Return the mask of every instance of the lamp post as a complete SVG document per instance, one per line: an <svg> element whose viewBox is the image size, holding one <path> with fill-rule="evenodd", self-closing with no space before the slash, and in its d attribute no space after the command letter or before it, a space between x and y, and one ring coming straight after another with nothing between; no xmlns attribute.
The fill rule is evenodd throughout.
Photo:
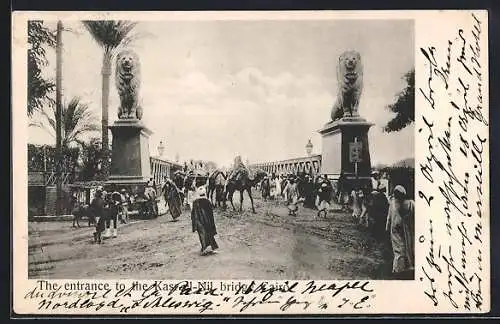
<svg viewBox="0 0 500 324"><path fill-rule="evenodd" d="M313 147L313 145L310 139L309 138L308 142L305 147L306 149L307 155L310 156L311 156Z"/></svg>

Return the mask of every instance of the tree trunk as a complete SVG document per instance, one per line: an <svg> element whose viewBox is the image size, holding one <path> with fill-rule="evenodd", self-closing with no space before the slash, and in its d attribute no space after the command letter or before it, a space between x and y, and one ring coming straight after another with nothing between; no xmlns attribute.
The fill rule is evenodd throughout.
<svg viewBox="0 0 500 324"><path fill-rule="evenodd" d="M108 128L109 124L108 117L109 113L108 109L109 103L109 87L111 71L111 55L105 52L103 57L102 78L102 138L103 158L102 165L104 177L107 179L109 175L109 159L110 155L109 148L109 130Z"/></svg>
<svg viewBox="0 0 500 324"><path fill-rule="evenodd" d="M61 216L62 212L63 203L62 182L62 117L62 45L62 37L63 25L61 21L58 21L57 25L56 44L56 117L56 188L56 214Z"/></svg>

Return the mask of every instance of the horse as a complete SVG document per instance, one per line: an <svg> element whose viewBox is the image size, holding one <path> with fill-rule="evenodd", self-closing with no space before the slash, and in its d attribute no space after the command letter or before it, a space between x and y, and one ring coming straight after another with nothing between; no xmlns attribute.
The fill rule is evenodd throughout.
<svg viewBox="0 0 500 324"><path fill-rule="evenodd" d="M233 202L233 195L235 191L240 191L240 207L239 211L242 212L243 198L243 192L247 191L251 202L252 212L256 214L254 204L251 192L251 188L261 181L263 177L267 175L264 171L258 170L255 175L254 179L250 179L249 175L247 170L239 170L231 177L226 180L225 193L226 197L225 201L229 200L234 211L236 211Z"/></svg>
<svg viewBox="0 0 500 324"><path fill-rule="evenodd" d="M211 201L213 205L217 204L218 207L220 207L224 200L223 194L224 192L224 187L227 176L223 172L219 170L215 170L208 178L207 183L207 198ZM213 201L213 196L215 192L215 204Z"/></svg>

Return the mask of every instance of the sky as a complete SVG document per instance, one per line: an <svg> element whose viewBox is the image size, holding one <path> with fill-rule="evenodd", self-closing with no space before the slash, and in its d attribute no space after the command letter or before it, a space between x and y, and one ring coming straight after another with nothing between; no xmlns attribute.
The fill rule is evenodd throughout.
<svg viewBox="0 0 500 324"><path fill-rule="evenodd" d="M360 102L360 115L375 124L370 130L369 135L372 163L390 164L414 155L414 130L413 125L397 133L385 134L381 128L394 116L386 107L404 87L403 75L414 67L414 29L412 20L380 20L236 21L157 21L139 22L135 30L141 36L131 48L138 53L141 63L141 86L140 95L144 112L143 122L153 131L150 141L150 154L156 155L158 142L163 141L165 145L165 157L173 160L177 154L181 161L192 159L212 160L220 166L229 166L237 154L252 163L306 156L305 146L310 138L314 146L313 154L321 154L321 137L318 132L330 119L330 111L337 94L336 65L340 54L346 50L356 50L361 53L364 69L364 86ZM65 102L77 95L90 106L99 120L101 116L101 73L102 51L79 22L66 22L63 38L63 93ZM109 123L116 121L119 101L113 75L110 90ZM41 130L29 127L29 143L52 144L54 139ZM49 77L55 77L55 51L48 51L49 64L43 73ZM51 22L45 22L49 27L56 26Z"/></svg>

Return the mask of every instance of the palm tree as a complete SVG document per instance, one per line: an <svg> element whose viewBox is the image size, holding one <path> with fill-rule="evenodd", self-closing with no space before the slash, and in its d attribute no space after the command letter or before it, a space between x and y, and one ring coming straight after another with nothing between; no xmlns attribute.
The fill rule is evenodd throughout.
<svg viewBox="0 0 500 324"><path fill-rule="evenodd" d="M62 149L84 144L84 136L90 133L99 131L98 119L95 116L88 105L81 102L80 98L75 97L67 104L61 106L61 145ZM29 124L29 126L41 128L55 138L57 133L56 110L52 105L50 113L42 109L40 112L43 117L42 121L35 121Z"/></svg>
<svg viewBox="0 0 500 324"><path fill-rule="evenodd" d="M62 39L63 25L61 20L57 21L56 42L56 99L55 120L56 142L56 174L57 178L56 195L56 215L60 215L62 208L62 163L63 159L62 146L62 95L62 75L63 57L62 53L63 49L63 43Z"/></svg>
<svg viewBox="0 0 500 324"><path fill-rule="evenodd" d="M107 21L82 21L85 27L94 39L103 50L103 60L101 73L102 75L102 121L101 125L102 129L102 144L105 156L108 156L109 141L108 132L108 116L109 94L109 86L112 67L112 62L113 58L119 50L126 46L138 36L130 34L137 24L137 22L126 21L118 20L120 21L106 20ZM108 172L108 159L105 158L104 171Z"/></svg>

